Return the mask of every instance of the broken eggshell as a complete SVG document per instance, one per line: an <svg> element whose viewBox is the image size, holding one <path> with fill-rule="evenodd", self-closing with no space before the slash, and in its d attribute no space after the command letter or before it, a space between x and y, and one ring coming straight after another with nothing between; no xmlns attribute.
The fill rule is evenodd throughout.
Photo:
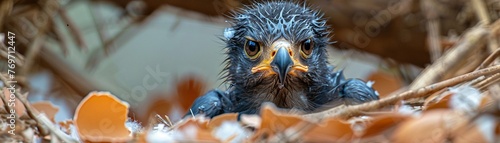
<svg viewBox="0 0 500 143"><path fill-rule="evenodd" d="M48 118L54 123L55 123L55 116L59 110L59 108L51 103L52 102L46 101L39 101L41 102L36 102L31 104L32 108L33 106L38 111L42 113L45 113Z"/></svg>
<svg viewBox="0 0 500 143"><path fill-rule="evenodd" d="M120 100L109 92L91 92L81 101L76 110L75 115L73 119L79 135L81 140L85 141L94 142L125 142L131 140L130 131L126 128L125 124L127 120L128 109L129 105L127 103Z"/></svg>

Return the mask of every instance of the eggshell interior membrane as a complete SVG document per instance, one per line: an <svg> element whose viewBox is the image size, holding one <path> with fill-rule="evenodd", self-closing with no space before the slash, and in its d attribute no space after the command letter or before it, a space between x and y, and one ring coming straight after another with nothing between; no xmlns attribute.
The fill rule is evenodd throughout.
<svg viewBox="0 0 500 143"><path fill-rule="evenodd" d="M127 120L128 109L129 107L128 103L124 102L120 100L109 92L91 92L81 101L76 110L74 118L74 121L79 134L81 140L85 141L96 142L125 142L131 140L130 131L126 128L125 123Z"/></svg>

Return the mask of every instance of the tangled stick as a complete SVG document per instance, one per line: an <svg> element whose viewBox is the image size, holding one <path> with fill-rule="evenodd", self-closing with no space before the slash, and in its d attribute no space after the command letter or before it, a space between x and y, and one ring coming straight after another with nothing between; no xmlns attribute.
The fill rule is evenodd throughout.
<svg viewBox="0 0 500 143"><path fill-rule="evenodd" d="M500 72L500 65L496 65L491 67L469 73L456 77L437 83L413 90L411 90L392 96L375 101L368 102L360 105L344 106L344 105L321 112L304 115L306 119L316 122L318 122L326 118L341 118L345 119L361 115L366 112L373 111L389 105L393 105L399 101L404 100L426 96L428 94L442 89L448 87L486 75Z"/></svg>
<svg viewBox="0 0 500 143"><path fill-rule="evenodd" d="M413 82L408 88L412 90L420 88L438 81L443 74L453 67L457 66L459 62L465 60L464 56L468 53L475 49L480 48L486 44L486 38L489 33L489 29L483 26L479 26L473 28L464 34L462 40L457 44L449 51L443 55L431 65L424 70L420 74Z"/></svg>
<svg viewBox="0 0 500 143"><path fill-rule="evenodd" d="M500 57L500 48L497 49L484 60L476 70L482 69L486 67L491 64L494 60L498 58L499 55Z"/></svg>
<svg viewBox="0 0 500 143"><path fill-rule="evenodd" d="M42 134L48 131L52 132L52 133L64 142L69 143L76 143L77 141L67 136L52 123L45 120L49 119L43 114L40 114L37 110L32 107L26 99L22 98L24 96L19 93L20 92L16 92L14 93L16 97L23 105L26 109L26 112L30 118L34 119L37 123L37 127L38 129ZM7 79L4 75L0 74L0 79L3 83L5 87L10 87L11 84L9 83Z"/></svg>

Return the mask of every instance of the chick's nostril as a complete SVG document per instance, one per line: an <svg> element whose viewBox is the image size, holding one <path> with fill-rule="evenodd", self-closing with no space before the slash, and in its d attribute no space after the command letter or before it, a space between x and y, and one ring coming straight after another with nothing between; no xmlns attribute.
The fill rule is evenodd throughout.
<svg viewBox="0 0 500 143"><path fill-rule="evenodd" d="M273 51L271 54L272 58L273 57L276 55L276 51Z"/></svg>
<svg viewBox="0 0 500 143"><path fill-rule="evenodd" d="M293 52L289 50L289 55L292 56L293 56Z"/></svg>

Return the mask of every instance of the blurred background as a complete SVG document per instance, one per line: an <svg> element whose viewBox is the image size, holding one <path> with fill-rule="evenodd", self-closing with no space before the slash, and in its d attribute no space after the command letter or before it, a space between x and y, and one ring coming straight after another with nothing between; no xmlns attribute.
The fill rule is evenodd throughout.
<svg viewBox="0 0 500 143"><path fill-rule="evenodd" d="M152 113L167 114L173 119L177 119L186 112L187 103L177 103L185 96L198 96L211 89L216 88L224 90L227 85L221 83L219 74L223 66L225 44L220 39L225 28L230 26L227 16L232 11L252 2L245 0L108 0L91 0L87 1L71 0L2 0L0 6L0 31L5 34L10 31L16 34L16 48L19 61L16 76L24 90L29 91L28 99L33 102L45 100L49 100L62 109L56 116L56 122L71 118L80 100L91 91L109 91L131 105L131 117L144 122ZM323 12L333 31L332 40L337 42L328 47L330 62L345 73L347 78L357 78L374 81L374 86L383 97L411 83L423 68L439 57L458 40L460 35L469 27L475 25L477 20L467 3L460 0L318 0L305 2L312 8ZM445 79L468 71L462 70L439 77ZM486 1L495 11L499 5L495 1ZM467 61L472 65L480 63L480 59ZM2 72L7 70L6 62L1 62ZM5 53L3 48L2 58L6 59Z"/></svg>

